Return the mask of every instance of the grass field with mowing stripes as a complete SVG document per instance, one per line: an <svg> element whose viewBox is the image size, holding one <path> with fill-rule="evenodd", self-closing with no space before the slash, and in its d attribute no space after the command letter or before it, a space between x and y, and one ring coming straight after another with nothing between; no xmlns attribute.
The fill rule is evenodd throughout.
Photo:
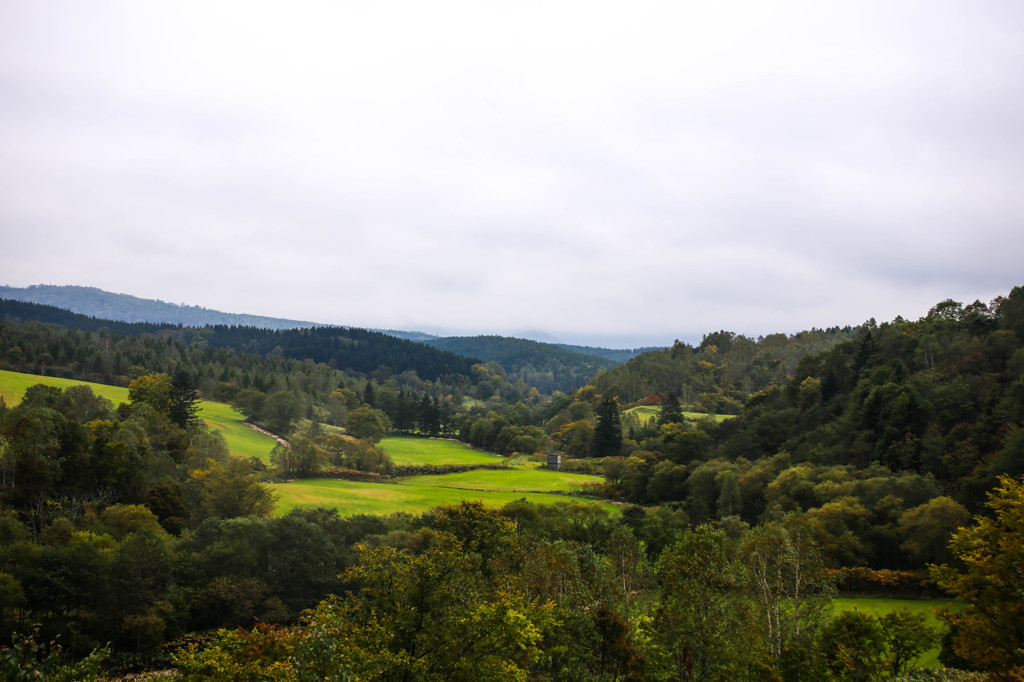
<svg viewBox="0 0 1024 682"><path fill-rule="evenodd" d="M601 483L605 479L601 477L535 468L511 469L505 470L478 470L442 475L431 475L411 477L399 480L400 484L443 487L482 491L563 492L567 493L581 490L585 483Z"/></svg>
<svg viewBox="0 0 1024 682"><path fill-rule="evenodd" d="M268 485L278 497L275 509L276 515L281 515L298 506L316 506L334 508L343 516L362 514L386 515L397 512L419 514L441 505L453 505L465 500L482 502L486 506L496 508L523 498L533 503L548 504L563 501L583 501L604 506L614 513L615 507L610 503L548 493L489 490L462 490L457 488L395 483L369 483L349 481L313 479Z"/></svg>

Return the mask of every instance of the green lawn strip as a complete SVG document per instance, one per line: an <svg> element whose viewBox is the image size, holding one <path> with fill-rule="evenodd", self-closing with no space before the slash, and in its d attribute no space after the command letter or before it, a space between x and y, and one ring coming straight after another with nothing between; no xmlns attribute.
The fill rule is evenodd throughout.
<svg viewBox="0 0 1024 682"><path fill-rule="evenodd" d="M660 407L651 405L639 405L625 411L625 414L634 415L643 422L649 421L651 419L656 419L660 414Z"/></svg>
<svg viewBox="0 0 1024 682"><path fill-rule="evenodd" d="M964 604L946 599L914 599L859 597L838 597L833 602L833 608L835 612L850 610L855 608L878 617L901 608L905 608L913 612L925 614L928 620L928 624L942 632L946 629L945 623L939 619L935 613L936 608L947 607L954 611L963 608ZM916 662L914 668L939 668L944 667L938 660L940 647L936 646L923 654Z"/></svg>
<svg viewBox="0 0 1024 682"><path fill-rule="evenodd" d="M318 479L306 479L287 483L269 484L270 488L278 497L274 513L281 516L296 507L318 506L337 509L341 516L361 514L387 515L397 512L419 514L441 505L457 504L463 500L480 501L486 506L496 508L516 500L525 499L533 503L544 504L568 501L581 501L605 506L615 514L616 507L610 503L557 494L490 490L468 491L447 487Z"/></svg>
<svg viewBox="0 0 1024 682"><path fill-rule="evenodd" d="M646 423L652 419L656 419L660 415L661 407L652 405L640 405L626 410L625 414L635 415L639 419L641 423ZM719 423L728 419L735 417L735 415L713 415L705 413L689 412L684 411L682 414L687 421L698 421L705 418L710 418Z"/></svg>
<svg viewBox="0 0 1024 682"><path fill-rule="evenodd" d="M494 470L476 470L443 475L429 475L404 478L398 482L403 485L447 487L470 490L541 492L573 492L581 490L585 483L602 483L604 478L592 476L540 469L524 469Z"/></svg>
<svg viewBox="0 0 1024 682"><path fill-rule="evenodd" d="M423 438L392 437L383 439L378 445L391 457L395 465L436 465L453 464L460 465L483 464L500 464L503 460L500 456L480 451L458 442L443 439Z"/></svg>
<svg viewBox="0 0 1024 682"><path fill-rule="evenodd" d="M222 433L232 454L241 457L255 457L268 463L270 454L276 442L273 438L260 433L246 426L242 415L229 405L203 400L200 404L199 415L209 427ZM36 384L43 384L63 389L77 385L88 385L94 393L108 399L116 406L120 403L128 403L128 388L60 378L18 373L0 370L0 395L10 407L19 403L27 388Z"/></svg>

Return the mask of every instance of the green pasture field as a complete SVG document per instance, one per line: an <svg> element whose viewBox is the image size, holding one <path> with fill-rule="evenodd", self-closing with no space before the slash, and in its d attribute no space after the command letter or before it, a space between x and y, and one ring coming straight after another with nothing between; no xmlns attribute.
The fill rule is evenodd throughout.
<svg viewBox="0 0 1024 682"><path fill-rule="evenodd" d="M395 465L449 465L496 464L504 461L500 456L479 451L461 443L443 439L396 437L382 439L378 445L391 457Z"/></svg>
<svg viewBox="0 0 1024 682"><path fill-rule="evenodd" d="M403 485L415 485L454 488L477 491L555 492L569 493L581 490L584 484L604 482L602 477L570 473L537 468L511 468L507 470L476 470L443 475L430 475L405 478L398 482Z"/></svg>
<svg viewBox="0 0 1024 682"><path fill-rule="evenodd" d="M200 404L199 415L210 428L221 432L232 454L241 457L255 457L265 462L269 462L270 452L276 444L275 440L250 428L243 423L244 417L232 407L228 405L204 400ZM20 402L27 388L36 384L43 384L58 387L62 389L77 385L88 385L95 394L108 399L115 405L128 402L128 388L60 378L18 373L0 370L0 395L10 407Z"/></svg>
<svg viewBox="0 0 1024 682"><path fill-rule="evenodd" d="M836 612L840 611L851 610L855 608L878 617L901 608L905 608L915 613L922 613L926 615L928 624L943 633L946 628L945 623L939 619L935 612L935 608L949 608L954 611L964 608L964 604L946 599L910 599L888 598L852 597L840 597L833 600L833 608ZM944 667L938 660L940 647L936 646L923 654L915 663L914 668L939 668Z"/></svg>
<svg viewBox="0 0 1024 682"><path fill-rule="evenodd" d="M338 480L308 479L288 483L268 484L269 488L278 496L275 509L276 515L283 515L295 507L317 506L337 509L341 517L359 514L388 515L397 512L420 514L440 505L453 505L465 500L482 502L485 506L496 508L520 499L539 504L548 504L563 501L581 501L604 506L613 513L616 508L610 503L548 493L489 490L467 491L449 487L387 483L370 483Z"/></svg>
<svg viewBox="0 0 1024 682"><path fill-rule="evenodd" d="M646 422L652 419L656 419L660 414L661 410L660 406L652 405L641 405L626 410L625 414L636 415L641 422ZM682 413L685 420L690 421L698 421L705 418L710 418L719 423L728 419L735 417L735 415L713 415L705 413L690 412L684 411Z"/></svg>

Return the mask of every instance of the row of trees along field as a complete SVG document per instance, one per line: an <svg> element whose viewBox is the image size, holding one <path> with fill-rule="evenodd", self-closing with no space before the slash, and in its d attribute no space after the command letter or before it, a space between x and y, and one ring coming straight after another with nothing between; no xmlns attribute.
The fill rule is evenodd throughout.
<svg viewBox="0 0 1024 682"><path fill-rule="evenodd" d="M876 679L905 659L882 623L860 616L827 617L783 628L766 602L750 549L762 535L791 561L795 544L806 549L825 602L833 584L889 589L896 583L920 591L928 562L944 562L941 584L992 613L1020 615L1019 576L1020 485L1000 476L1022 474L1024 288L988 305L942 302L918 322L869 323L819 353L804 356L728 420L687 421L675 402L735 389L737 384L701 383L706 362L726 377L736 364L692 360L691 355L730 355L713 342L640 357L625 377L633 385L665 388L661 397L610 384L612 369L573 393L546 397L493 362L427 381L411 370L340 371L327 363L214 347L188 328L124 335L7 319L0 323L0 356L6 368L89 378L107 377L130 388L130 403L115 408L84 390L34 387L17 407L0 407L3 512L0 628L21 638L3 650L3 665L21 665L42 639L24 639L37 621L44 639L61 633L67 651L80 656L109 640L123 663L135 654L155 663L161 643L212 627L277 623L249 634L223 633L177 648L177 665L196 679L244 665L255 650L280 679L323 679L339 660L350 673L373 678L442 679L531 676L541 679L760 679ZM314 454L311 465L388 467L368 443L399 423L414 431L448 433L500 453L562 450L570 466L604 474L606 495L634 504L617 520L583 508L448 509L420 518L342 520L328 511L305 511L270 520L262 463L230 459L222 439L188 415L198 394L226 400L287 436L301 416L315 422L294 441ZM1007 624L999 637L984 631L968 609L944 648L949 661L1020 675L1020 632ZM1007 567L994 591L971 582L973 541L991 544L985 567ZM316 422L343 424L368 439L358 448L317 429ZM643 374L673 354L698 373ZM456 614L463 625L478 623L480 639L446 640ZM664 411L654 423L631 419L630 407L660 402ZM116 599L136 575L158 575L129 602ZM409 591L379 592L373 580L383 569ZM317 556L332 531L346 539L327 543L342 559ZM430 604L465 595L457 614ZM403 594L424 597L411 612ZM856 660L836 659L844 651L861 651ZM982 651L975 644L987 636L995 643ZM722 631L694 629L711 622Z"/></svg>

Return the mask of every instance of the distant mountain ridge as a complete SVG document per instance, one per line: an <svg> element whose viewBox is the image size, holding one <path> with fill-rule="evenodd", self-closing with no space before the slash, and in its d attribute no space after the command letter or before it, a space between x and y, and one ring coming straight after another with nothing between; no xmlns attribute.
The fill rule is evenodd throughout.
<svg viewBox="0 0 1024 682"><path fill-rule="evenodd" d="M197 327L220 325L253 327L276 330L334 326L326 323L226 312L184 304L169 303L158 299L147 299L127 294L109 292L98 288L73 285L31 285L24 288L0 285L0 298L55 307L102 320L125 322L144 322L158 324L179 324L184 326ZM372 329L399 338L417 342L438 337L423 332L395 330Z"/></svg>
<svg viewBox="0 0 1024 682"><path fill-rule="evenodd" d="M169 323L197 327L217 325L228 325L256 327L266 329L292 329L325 326L318 323L245 314L227 313L198 306L171 303L124 294L108 292L98 288L70 285L34 285L24 288L0 286L0 298L40 304L60 308L99 319L127 322Z"/></svg>

